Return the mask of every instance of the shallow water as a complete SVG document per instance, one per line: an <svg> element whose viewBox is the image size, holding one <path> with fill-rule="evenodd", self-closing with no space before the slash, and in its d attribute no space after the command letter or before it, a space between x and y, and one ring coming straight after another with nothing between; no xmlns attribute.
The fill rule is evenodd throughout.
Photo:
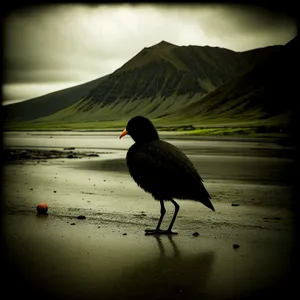
<svg viewBox="0 0 300 300"><path fill-rule="evenodd" d="M293 188L295 182L294 173L295 165L293 157L296 151L290 147L286 147L261 139L253 141L224 140L190 140L182 136L174 136L168 141L182 149L190 158L204 181L206 187L210 187L211 192L214 197L219 197L220 201L227 198L227 190L230 186L243 197L240 201L246 203L258 201L257 195L264 191L265 199L258 199L262 204L289 207ZM126 164L126 152L133 142L129 136L119 140L119 132L43 132L6 132L4 138L5 147L62 149L66 147L74 147L76 151L90 150L102 153L109 150L110 154L100 154L99 158L92 159L72 160L68 161L67 167L75 170L85 170L89 172L95 172L93 176L97 176L97 172L105 172L113 176L129 176ZM223 186L218 193L213 192L214 187ZM52 164L57 162L52 160Z"/></svg>
<svg viewBox="0 0 300 300"><path fill-rule="evenodd" d="M4 132L4 146L9 147L30 147L54 148L75 147L79 149L99 149L122 150L127 150L133 144L133 140L129 136L119 139L119 132ZM239 155L243 156L247 155L254 156L269 156L275 153L275 157L291 157L295 153L293 147L285 147L277 143L277 140L261 139L229 138L205 137L192 137L161 132L160 137L172 143L181 149L190 153L212 155Z"/></svg>
<svg viewBox="0 0 300 300"><path fill-rule="evenodd" d="M275 142L267 142L263 139L259 139L247 141L231 140L191 140L183 136L177 136L173 135L171 139L165 139L177 146L189 156L202 176L207 179L230 180L234 181L238 180L247 181L260 184L287 185L293 185L293 180L292 176L294 164L295 150L291 147L285 147L280 145ZM83 168L92 169L96 170L98 168L105 171L126 172L126 168L124 159L126 155L125 151L133 144L133 140L128 136L119 140L119 132L22 132L6 132L4 135L4 147L61 149L69 147L73 147L77 150L108 151L114 151L117 155L112 159L100 162L98 164L82 165ZM170 134L162 133L161 137L171 137Z"/></svg>

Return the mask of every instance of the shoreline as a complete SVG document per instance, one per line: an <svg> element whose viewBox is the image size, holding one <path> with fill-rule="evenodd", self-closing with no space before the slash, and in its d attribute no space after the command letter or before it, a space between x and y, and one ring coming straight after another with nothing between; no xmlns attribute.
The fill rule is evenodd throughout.
<svg viewBox="0 0 300 300"><path fill-rule="evenodd" d="M274 143L286 147L292 147L296 148L297 146L293 137L285 135L279 136L253 136L241 135L237 136L233 135L228 135L224 136L218 135L191 135L182 133L172 132L159 132L160 137L161 139L178 140L196 141L235 142L265 143L268 144ZM18 135L31 137L49 137L49 138L65 136L72 137L79 137L83 136L90 137L114 136L118 140L120 131L88 131L84 132L78 131L7 131L3 133L4 148L6 148L5 141L6 138L16 136Z"/></svg>
<svg viewBox="0 0 300 300"><path fill-rule="evenodd" d="M205 174L205 183L212 196L216 212L210 212L198 202L179 200L180 210L173 228L179 235L158 237L145 235L144 230L156 225L159 215L159 203L137 186L120 164L126 152L117 150L108 151L99 148L98 156L75 159L58 158L48 159L37 159L41 154L40 150L32 149L32 156L7 163L3 169L3 228L6 268L5 284L11 296L17 296L17 290L22 290L22 296L28 296L32 299L69 299L73 300L120 299L214 300L261 299L271 296L287 297L295 289L291 267L294 262L292 255L295 247L295 216L289 205L292 187L249 183L248 178L240 182L216 180ZM41 201L46 202L49 208L47 216L37 215L36 206ZM170 203L166 203L167 212L161 227L166 228L172 216L174 209ZM59 150L60 155L65 155L70 151L77 152L77 148L71 150ZM18 289L12 291L8 285L12 280ZM208 162L208 171L212 171L212 163ZM220 170L215 168L214 172L219 174Z"/></svg>
<svg viewBox="0 0 300 300"><path fill-rule="evenodd" d="M182 130L183 131L177 130L159 130L158 128L158 133L164 135L174 136L178 137L183 136L186 138L192 137L207 138L218 138L222 139L231 138L272 138L276 139L280 138L284 139L285 138L290 138L291 135L287 133L258 133L254 134L240 133L213 134L205 133L206 134L193 133L192 131ZM54 128L45 130L46 129L30 129L6 129L2 132L7 133L13 133L44 134L48 134L52 132L60 133L62 134L67 133L76 134L76 133L80 134L87 133L93 134L106 133L119 133L125 128L92 129L64 129L58 130ZM206 129L217 129L214 127L209 127Z"/></svg>

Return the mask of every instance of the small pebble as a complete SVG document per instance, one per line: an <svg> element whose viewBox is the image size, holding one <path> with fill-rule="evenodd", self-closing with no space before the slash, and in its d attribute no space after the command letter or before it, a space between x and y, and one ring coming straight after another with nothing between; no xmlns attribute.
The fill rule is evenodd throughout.
<svg viewBox="0 0 300 300"><path fill-rule="evenodd" d="M231 206L239 206L241 204L236 203L232 203Z"/></svg>
<svg viewBox="0 0 300 300"><path fill-rule="evenodd" d="M233 248L236 249L238 249L240 246L237 244L233 244Z"/></svg>
<svg viewBox="0 0 300 300"><path fill-rule="evenodd" d="M123 233L123 235L127 235L127 233Z"/></svg>
<svg viewBox="0 0 300 300"><path fill-rule="evenodd" d="M83 215L80 215L76 218L79 219L85 219L87 218Z"/></svg>
<svg viewBox="0 0 300 300"><path fill-rule="evenodd" d="M198 232L194 232L193 235L194 236L199 236L199 233Z"/></svg>
<svg viewBox="0 0 300 300"><path fill-rule="evenodd" d="M76 223L71 223L71 225L76 225Z"/></svg>

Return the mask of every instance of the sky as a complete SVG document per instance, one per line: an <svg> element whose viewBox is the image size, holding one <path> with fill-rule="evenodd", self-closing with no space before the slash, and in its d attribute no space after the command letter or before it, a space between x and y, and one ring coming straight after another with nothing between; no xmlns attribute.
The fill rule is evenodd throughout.
<svg viewBox="0 0 300 300"><path fill-rule="evenodd" d="M145 4L136 5L124 4L117 5L73 4L56 4L31 7L26 7L22 10L16 10L7 15L4 21L3 50L4 60L2 93L3 105L26 100L49 93L90 81L109 74L119 68L144 48L152 46L164 40L179 46L195 45L202 46L216 46L238 51L244 51L272 45L284 45L297 35L297 22L289 16L264 10L260 7L208 4L180 6L173 5Z"/></svg>

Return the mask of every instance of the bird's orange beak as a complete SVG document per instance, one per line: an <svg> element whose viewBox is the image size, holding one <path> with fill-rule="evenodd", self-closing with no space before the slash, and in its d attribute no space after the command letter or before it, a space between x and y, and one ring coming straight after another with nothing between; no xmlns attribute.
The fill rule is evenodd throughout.
<svg viewBox="0 0 300 300"><path fill-rule="evenodd" d="M129 133L128 132L125 128L120 135L119 139L120 137L120 139Z"/></svg>

